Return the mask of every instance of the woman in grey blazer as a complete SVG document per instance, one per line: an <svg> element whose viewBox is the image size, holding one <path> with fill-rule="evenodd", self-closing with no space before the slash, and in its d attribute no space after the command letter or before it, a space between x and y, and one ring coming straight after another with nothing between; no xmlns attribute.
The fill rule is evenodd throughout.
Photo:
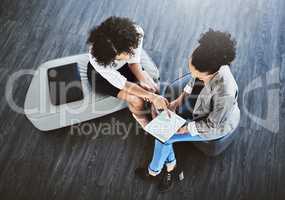
<svg viewBox="0 0 285 200"><path fill-rule="evenodd" d="M210 30L202 35L199 41L199 45L194 51L189 61L189 68L192 77L178 98L170 103L169 109L175 111L181 107L188 112L192 114L191 121L189 121L173 136L167 141L163 143L156 139L153 156L152 160L148 167L136 169L136 174L145 180L156 181L164 165L166 165L166 170L159 184L159 190L164 191L169 190L174 184L173 178L176 174L176 160L172 144L176 142L185 141L206 141L221 138L235 130L238 125L240 118L240 112L237 101L238 87L229 67L232 62L235 58L236 52L236 41L232 39L230 34L210 29ZM193 96L190 102L184 100L189 99L189 95Z"/></svg>

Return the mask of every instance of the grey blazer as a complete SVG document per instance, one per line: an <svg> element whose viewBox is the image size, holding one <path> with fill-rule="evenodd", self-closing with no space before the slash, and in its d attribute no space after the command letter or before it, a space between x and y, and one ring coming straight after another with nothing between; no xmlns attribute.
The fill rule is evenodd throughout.
<svg viewBox="0 0 285 200"><path fill-rule="evenodd" d="M238 87L229 67L225 65L221 67L217 74L206 84L197 98L197 100L193 110L193 121L195 121L195 126L200 136L209 139L216 139L226 135L230 133L236 129L239 123L240 119L240 112L237 101L238 93ZM189 86L193 85L193 78L187 85Z"/></svg>

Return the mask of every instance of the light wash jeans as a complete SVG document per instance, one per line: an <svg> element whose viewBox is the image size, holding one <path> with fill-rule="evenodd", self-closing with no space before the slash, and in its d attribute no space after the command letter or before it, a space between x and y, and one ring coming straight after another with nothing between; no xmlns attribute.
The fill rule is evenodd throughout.
<svg viewBox="0 0 285 200"><path fill-rule="evenodd" d="M207 139L203 138L199 136L193 136L189 133L182 134L178 134L176 133L168 140L164 143L160 142L159 140L155 139L155 143L152 161L151 162L148 167L149 172L153 174L159 174L161 171L164 165L171 167L176 165L176 160L174 151L173 147L173 143L177 142L192 141L210 141Z"/></svg>
<svg viewBox="0 0 285 200"><path fill-rule="evenodd" d="M164 143L160 142L159 140L155 139L155 143L152 161L151 162L148 167L149 172L152 174L159 174L163 168L164 164L168 167L171 167L176 165L176 161L175 154L173 148L173 143L177 142L192 141L207 141L210 139L203 138L199 136L193 136L189 133L182 134L178 134L176 133L168 140ZM177 109L179 109L178 113L180 113L180 114L189 112L189 106L184 103Z"/></svg>

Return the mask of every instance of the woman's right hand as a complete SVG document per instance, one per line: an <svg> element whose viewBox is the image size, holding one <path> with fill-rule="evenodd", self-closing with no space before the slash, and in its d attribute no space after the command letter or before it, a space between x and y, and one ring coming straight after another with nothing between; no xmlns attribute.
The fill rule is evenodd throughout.
<svg viewBox="0 0 285 200"><path fill-rule="evenodd" d="M168 101L165 97L155 94L154 93L153 99L152 97L151 101L156 109L159 110L164 110L168 111L169 102Z"/></svg>
<svg viewBox="0 0 285 200"><path fill-rule="evenodd" d="M170 103L168 107L168 109L174 112L175 112L175 111L179 105L178 101L176 100L175 100L171 102Z"/></svg>

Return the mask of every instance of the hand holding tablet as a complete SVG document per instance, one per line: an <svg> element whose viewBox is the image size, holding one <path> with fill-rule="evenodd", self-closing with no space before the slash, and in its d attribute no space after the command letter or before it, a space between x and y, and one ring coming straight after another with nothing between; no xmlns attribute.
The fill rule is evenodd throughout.
<svg viewBox="0 0 285 200"><path fill-rule="evenodd" d="M165 111L164 109L164 111L159 114L159 115L146 125L144 129L149 133L161 141L164 142L166 141L175 134L177 130L185 124L186 120L179 116L175 113L169 110ZM170 116L169 118L168 114L169 112Z"/></svg>

